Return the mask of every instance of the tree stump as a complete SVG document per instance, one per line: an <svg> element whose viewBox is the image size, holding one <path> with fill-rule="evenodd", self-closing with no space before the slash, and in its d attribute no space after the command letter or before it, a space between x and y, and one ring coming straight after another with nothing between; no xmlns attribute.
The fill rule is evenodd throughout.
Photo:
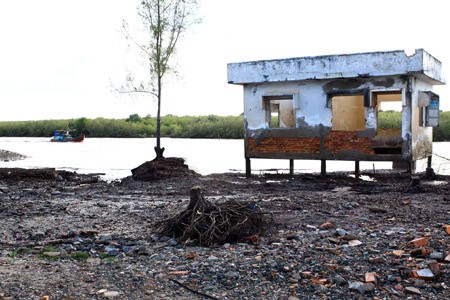
<svg viewBox="0 0 450 300"><path fill-rule="evenodd" d="M199 186L195 186L191 188L190 193L190 201L186 210L189 211L197 210L198 211L204 212L210 209L211 209L212 205L210 202L205 199L203 189Z"/></svg>
<svg viewBox="0 0 450 300"><path fill-rule="evenodd" d="M422 189L421 185L421 181L419 177L417 176L412 176L411 179L410 184L407 190L407 192L416 193L421 191Z"/></svg>
<svg viewBox="0 0 450 300"><path fill-rule="evenodd" d="M182 211L175 216L166 220L159 222L157 226L159 233L163 235L176 237L181 241L190 241L189 244L196 245L209 246L226 242L232 242L244 239L254 235L259 235L265 226L264 215L256 204L252 202L231 200L221 203L212 203L205 198L203 189L198 186L193 186L190 191L190 201L186 209Z"/></svg>
<svg viewBox="0 0 450 300"><path fill-rule="evenodd" d="M429 180L436 180L436 175L433 168L426 168L425 174L425 178Z"/></svg>

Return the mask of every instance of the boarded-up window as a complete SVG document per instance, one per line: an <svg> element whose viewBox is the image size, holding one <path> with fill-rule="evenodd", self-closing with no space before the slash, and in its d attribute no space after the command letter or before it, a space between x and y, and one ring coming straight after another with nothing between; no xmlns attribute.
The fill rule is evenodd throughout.
<svg viewBox="0 0 450 300"><path fill-rule="evenodd" d="M351 131L361 131L365 129L364 95L340 95L331 97L332 115L332 130Z"/></svg>

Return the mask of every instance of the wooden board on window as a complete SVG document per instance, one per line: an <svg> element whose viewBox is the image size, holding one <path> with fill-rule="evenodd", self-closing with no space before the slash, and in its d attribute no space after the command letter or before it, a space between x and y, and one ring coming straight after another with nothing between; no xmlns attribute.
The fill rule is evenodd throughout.
<svg viewBox="0 0 450 300"><path fill-rule="evenodd" d="M332 97L332 130L353 131L358 131L365 130L364 95L347 95L345 96L336 96Z"/></svg>

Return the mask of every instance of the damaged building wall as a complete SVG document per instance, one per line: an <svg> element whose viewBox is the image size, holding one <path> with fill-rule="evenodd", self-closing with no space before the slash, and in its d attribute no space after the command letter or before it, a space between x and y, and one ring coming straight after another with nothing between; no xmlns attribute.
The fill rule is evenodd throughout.
<svg viewBox="0 0 450 300"><path fill-rule="evenodd" d="M419 93L422 91L432 91L432 85L426 82L416 78L413 81L412 85L413 91L412 96L411 129L411 140L412 154L413 160L418 160L427 158L432 155L432 142L433 128L431 127L424 126L421 113L422 109L428 106L431 103L424 101L420 101Z"/></svg>
<svg viewBox="0 0 450 300"><path fill-rule="evenodd" d="M429 156L432 150L432 126L437 126L439 114L437 108L423 106L423 99L434 97L432 102L434 106L439 106L439 97L431 92L433 84L445 84L441 71L441 62L421 49L417 49L414 54L409 55L402 51L393 51L322 56L245 62L227 64L228 83L244 85L245 143L246 171L250 170L250 158L317 159L324 161L333 159L358 161L369 160L412 162L417 159ZM402 115L401 122L381 129L378 121L383 109L388 104L395 104Z"/></svg>
<svg viewBox="0 0 450 300"><path fill-rule="evenodd" d="M322 159L367 159L375 153L373 147L373 139L377 133L377 117L376 108L371 101L371 91L392 91L401 92L404 88L404 81L399 77L389 77L387 78L358 79L314 80L295 82L271 83L248 85L244 86L244 102L246 121L246 155L254 157L271 157L284 158L289 157ZM292 96L293 110L296 120L296 128L282 129L270 128L267 112L267 107L264 103L264 99ZM355 111L359 112L360 116L355 119Z"/></svg>
<svg viewBox="0 0 450 300"><path fill-rule="evenodd" d="M282 82L312 80L320 80L340 78L378 77L414 74L431 79L437 84L441 84L445 82L441 74L441 62L422 49L416 49L414 54L409 55L402 51L392 51L361 53L338 55L330 55L256 61L228 64L228 83L237 84L259 83L270 82Z"/></svg>

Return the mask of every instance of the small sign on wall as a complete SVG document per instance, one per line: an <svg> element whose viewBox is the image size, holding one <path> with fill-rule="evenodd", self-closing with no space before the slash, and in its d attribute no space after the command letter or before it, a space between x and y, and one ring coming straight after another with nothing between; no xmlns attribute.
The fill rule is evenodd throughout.
<svg viewBox="0 0 450 300"><path fill-rule="evenodd" d="M419 91L419 106L422 106L421 115L421 122L422 126L431 127L439 127L439 96L433 92L427 91Z"/></svg>
<svg viewBox="0 0 450 300"><path fill-rule="evenodd" d="M437 98L431 98L430 104L427 108L427 115L426 126L437 127L439 126L439 98L436 94Z"/></svg>

